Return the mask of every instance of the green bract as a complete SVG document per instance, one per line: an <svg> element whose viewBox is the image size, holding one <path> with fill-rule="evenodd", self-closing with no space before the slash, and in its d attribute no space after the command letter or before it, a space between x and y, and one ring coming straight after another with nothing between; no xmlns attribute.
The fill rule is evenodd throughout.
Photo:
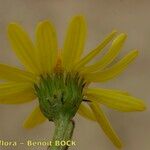
<svg viewBox="0 0 150 150"><path fill-rule="evenodd" d="M35 88L37 96L39 100L39 104L42 112L48 119L54 121L54 122L60 118L62 116L63 116L71 120L76 113L82 101L83 97L83 88L85 87L85 83L84 79L79 76L78 73L72 73L70 72L66 73L60 72L62 73L54 73L50 75L46 75L45 77L41 76L41 78L39 84L35 84Z"/></svg>

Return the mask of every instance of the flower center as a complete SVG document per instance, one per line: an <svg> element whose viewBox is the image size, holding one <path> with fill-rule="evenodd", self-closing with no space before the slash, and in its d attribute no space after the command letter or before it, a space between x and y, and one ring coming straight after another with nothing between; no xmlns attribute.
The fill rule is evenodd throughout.
<svg viewBox="0 0 150 150"><path fill-rule="evenodd" d="M42 112L49 120L53 121L58 120L61 116L65 116L69 119L72 119L76 113L82 101L83 97L83 90L86 84L85 80L77 73L73 73L69 72L65 73L66 72L60 72L58 73L53 73L49 75L44 76L41 76L40 82L37 84L35 84L35 88L37 96L38 96L40 108Z"/></svg>

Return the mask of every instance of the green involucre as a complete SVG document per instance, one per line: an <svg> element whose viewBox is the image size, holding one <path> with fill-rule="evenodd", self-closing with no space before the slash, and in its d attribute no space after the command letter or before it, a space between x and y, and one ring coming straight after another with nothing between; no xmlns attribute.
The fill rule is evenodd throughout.
<svg viewBox="0 0 150 150"><path fill-rule="evenodd" d="M62 73L54 73L50 75L42 76L40 80L39 84L35 84L35 88L37 96L38 96L40 108L43 114L50 120L55 122L57 120L62 116L66 116L68 119L72 119L73 117L76 113L82 101L83 97L83 89L85 85L85 83L84 79L79 76L78 73L74 73L76 74L69 72L70 73L66 73L60 72Z"/></svg>

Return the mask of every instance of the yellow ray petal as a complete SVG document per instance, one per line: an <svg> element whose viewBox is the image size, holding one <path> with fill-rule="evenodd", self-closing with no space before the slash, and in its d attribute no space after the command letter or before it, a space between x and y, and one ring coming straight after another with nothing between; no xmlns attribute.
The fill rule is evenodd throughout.
<svg viewBox="0 0 150 150"><path fill-rule="evenodd" d="M123 58L117 63L112 66L113 67L108 68L105 70L100 72L88 74L85 75L85 78L90 82L104 82L111 79L115 77L124 71L129 64L138 56L138 52L137 50L133 50L130 52Z"/></svg>
<svg viewBox="0 0 150 150"><path fill-rule="evenodd" d="M109 91L116 93L122 94L125 95L130 95L129 92L121 90L115 89L109 89Z"/></svg>
<svg viewBox="0 0 150 150"><path fill-rule="evenodd" d="M87 97L92 101L99 102L111 108L121 111L141 111L145 110L145 106L144 102L140 99L133 97L129 95L123 94L118 92L114 92L111 90L106 89L102 89L98 88L100 89L87 89L86 94L87 92Z"/></svg>
<svg viewBox="0 0 150 150"><path fill-rule="evenodd" d="M114 41L113 41L111 46L109 50L104 56L103 58L94 64L86 67L85 68L83 72L88 72L88 73L96 71L103 69L112 62L119 53L124 43L127 36L126 35L122 33L123 34L121 34L114 39Z"/></svg>
<svg viewBox="0 0 150 150"><path fill-rule="evenodd" d="M36 99L36 97L34 93L33 89L28 89L22 92L19 92L14 94L10 94L6 96L2 97L0 97L0 104L21 104L26 103L32 101Z"/></svg>
<svg viewBox="0 0 150 150"><path fill-rule="evenodd" d="M3 79L12 81L16 81L29 82L35 82L36 80L36 76L31 73L30 73L26 71L21 70L17 68L2 64L0 64L0 78Z"/></svg>
<svg viewBox="0 0 150 150"><path fill-rule="evenodd" d="M48 21L44 21L40 23L39 23L37 27L36 34L36 39L37 53L38 60L40 63L40 67L41 71L45 73L45 72L48 73L50 72L56 61L57 51L58 47L57 46L57 38L55 29L52 24Z"/></svg>
<svg viewBox="0 0 150 150"><path fill-rule="evenodd" d="M101 52L108 43L113 39L117 32L116 31L112 31L109 35L107 35L105 39L93 50L89 53L83 58L78 62L77 63L75 66L76 69L81 70L83 69L81 68L85 66L83 65L85 65L93 59L97 54Z"/></svg>
<svg viewBox="0 0 150 150"><path fill-rule="evenodd" d="M0 104L20 104L24 103L29 102L35 99L36 97L34 93L34 91L32 87L31 88L31 84L23 83L19 84L21 83L7 83L3 84L0 84Z"/></svg>
<svg viewBox="0 0 150 150"><path fill-rule="evenodd" d="M44 122L45 120L46 122L46 120L45 116L41 113L41 111L39 107L36 107L32 112L25 122L24 121L23 127L25 128L29 128L27 129L31 128L35 127L35 126Z"/></svg>
<svg viewBox="0 0 150 150"><path fill-rule="evenodd" d="M63 53L63 63L66 68L68 68L73 64L79 60L83 51L85 43L86 31L86 24L84 18L81 16L77 16L75 17L74 17L69 26L68 30L64 44Z"/></svg>
<svg viewBox="0 0 150 150"><path fill-rule="evenodd" d="M0 97L2 97L10 94L14 94L18 92L24 91L24 90L32 87L32 84L28 83L22 83L24 82L20 83L8 82L10 83L6 83L0 84Z"/></svg>
<svg viewBox="0 0 150 150"><path fill-rule="evenodd" d="M122 144L119 138L111 126L110 123L104 113L101 109L97 104L98 103L89 103L89 105L91 108L93 112L94 113L97 120L97 121L103 130L104 132L116 147L121 149L122 145Z"/></svg>
<svg viewBox="0 0 150 150"><path fill-rule="evenodd" d="M35 55L35 49L32 43L32 42L27 34L18 24L12 23L8 26L8 36L11 44L13 48L13 49L20 60L29 71L32 72L37 73L38 71L37 61Z"/></svg>
<svg viewBox="0 0 150 150"><path fill-rule="evenodd" d="M95 121L95 117L91 110L85 105L83 104L81 104L78 110L78 113L85 118L89 119L90 120Z"/></svg>

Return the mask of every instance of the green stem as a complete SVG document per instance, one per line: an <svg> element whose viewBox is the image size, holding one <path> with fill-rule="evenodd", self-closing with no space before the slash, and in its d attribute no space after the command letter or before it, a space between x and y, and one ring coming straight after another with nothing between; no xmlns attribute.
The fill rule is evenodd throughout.
<svg viewBox="0 0 150 150"><path fill-rule="evenodd" d="M60 141L59 142L63 141L67 141L71 139L72 137L73 132L74 128L74 122L67 119L60 119L56 121L55 124L55 129L53 138L52 142L52 146L47 149L50 150L67 150L68 148L68 146L64 146L58 145L60 146L56 145L56 141Z"/></svg>
<svg viewBox="0 0 150 150"><path fill-rule="evenodd" d="M73 120L69 122L68 127L64 135L64 137L65 141L67 141L71 139L73 134L74 126L75 125ZM67 150L68 148L68 146L64 147L65 148L61 150Z"/></svg>

